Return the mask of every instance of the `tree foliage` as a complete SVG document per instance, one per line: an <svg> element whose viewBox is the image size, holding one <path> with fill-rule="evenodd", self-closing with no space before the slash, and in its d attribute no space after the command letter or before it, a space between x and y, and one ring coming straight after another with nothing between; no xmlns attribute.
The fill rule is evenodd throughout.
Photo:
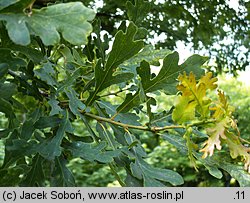
<svg viewBox="0 0 250 203"><path fill-rule="evenodd" d="M157 1L155 0L148 1L142 0L133 0L127 1L119 0L115 1L103 0L103 5L99 5L97 11L97 18L101 19L102 28L112 35L116 34L116 24L122 20L126 20L128 15L129 20L132 20L139 27L147 28L147 34L149 41L159 36L162 37L155 41L157 47L165 47L172 50L176 47L176 42L181 41L187 44L191 43L194 50L205 50L215 62L212 66L212 70L215 68L217 72L229 72L237 75L237 70L244 70L249 64L249 39L250 17L249 19L250 4L249 0L231 1L236 4L236 8L232 8L225 0L206 0L202 1L190 0ZM93 1L91 1L90 5L93 5ZM237 8L237 1L239 4Z"/></svg>
<svg viewBox="0 0 250 203"><path fill-rule="evenodd" d="M1 125L0 137L4 144L4 158L0 170L1 176L0 185L5 186L75 186L75 178L68 166L69 162L75 158L107 165L121 186L149 186L182 185L184 181L182 175L171 168L154 167L146 161L148 155L143 146L141 136L145 133L161 138L161 142L169 142L188 157L196 170L198 161L207 168L213 177L222 178L221 170L225 170L243 186L250 186L250 176L246 171L250 172L249 161L249 150L245 144L246 140L240 137L236 123L232 116L233 108L229 105L226 97L222 91L218 90L218 99L209 98L208 92L215 92L217 79L213 77L211 72L205 73L202 67L207 58L194 54L183 63L179 64L179 54L165 49L155 49L146 44L146 29L137 25L144 19L140 9L147 11L148 3L143 1L127 2L128 16L130 21L122 22L114 35L113 45L109 45L109 37L102 32L102 24L92 9L86 7L80 2L59 3L37 8L33 0L17 1L3 0L0 5L0 103L1 116L8 120ZM171 108L162 112L152 110L158 101L155 96L160 93L177 97ZM80 123L83 129L80 133L76 133L75 123ZM158 73L152 73L152 65L156 65L159 69ZM121 167L125 172L125 177L119 175L118 171ZM228 150L227 154L218 152L222 147ZM237 157L245 166L234 163Z"/></svg>

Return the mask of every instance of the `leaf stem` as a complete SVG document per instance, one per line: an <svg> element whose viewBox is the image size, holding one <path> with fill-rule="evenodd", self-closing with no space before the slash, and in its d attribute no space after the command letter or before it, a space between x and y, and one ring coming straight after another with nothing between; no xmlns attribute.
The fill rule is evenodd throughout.
<svg viewBox="0 0 250 203"><path fill-rule="evenodd" d="M84 115L94 119L98 121L102 121L114 124L115 125L120 126L126 129L129 128L140 130L155 132L164 131L171 129L173 129L182 128L182 129L186 128L185 126L181 125L175 125L160 127L154 127L138 126L134 125L126 124L112 120L113 119L101 117L90 113L85 112L85 113L82 112Z"/></svg>

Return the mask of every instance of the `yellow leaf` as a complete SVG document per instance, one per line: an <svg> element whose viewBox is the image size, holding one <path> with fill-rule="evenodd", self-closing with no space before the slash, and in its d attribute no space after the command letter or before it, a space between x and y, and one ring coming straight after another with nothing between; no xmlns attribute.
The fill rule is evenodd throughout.
<svg viewBox="0 0 250 203"><path fill-rule="evenodd" d="M216 148L219 150L221 150L222 146L221 145L221 139L226 139L225 132L225 126L227 126L227 120L225 119L217 123L216 123L211 127L206 129L207 133L209 136L208 140L203 143L204 148L199 151L202 152L203 152L203 158L205 158L209 155L210 156L212 156L214 152L215 147Z"/></svg>

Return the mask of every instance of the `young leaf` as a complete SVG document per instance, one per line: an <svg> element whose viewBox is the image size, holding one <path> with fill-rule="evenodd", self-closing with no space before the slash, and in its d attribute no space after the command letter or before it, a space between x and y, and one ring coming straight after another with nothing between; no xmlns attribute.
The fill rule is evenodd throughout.
<svg viewBox="0 0 250 203"><path fill-rule="evenodd" d="M175 103L175 108L173 112L172 117L174 121L181 124L184 123L188 121L195 120L196 116L196 112L198 113L202 120L203 119L208 118L210 116L209 105L211 104L211 100L206 97L207 90L212 90L216 88L218 86L214 83L217 81L217 78L212 78L212 73L210 72L206 73L206 75L202 77L201 78L197 84L195 77L195 76L192 71L191 73L190 71L189 77L184 71L184 75L179 75L178 79L180 83L177 87L178 90L181 91L182 95L178 96Z"/></svg>

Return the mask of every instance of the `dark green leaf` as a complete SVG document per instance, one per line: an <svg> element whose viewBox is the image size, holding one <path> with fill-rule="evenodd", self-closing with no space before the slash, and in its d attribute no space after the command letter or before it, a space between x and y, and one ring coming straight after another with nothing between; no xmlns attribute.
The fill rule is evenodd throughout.
<svg viewBox="0 0 250 203"><path fill-rule="evenodd" d="M166 186L159 181L144 174L143 177L144 183L144 187L164 187Z"/></svg>
<svg viewBox="0 0 250 203"><path fill-rule="evenodd" d="M116 141L115 137L103 124L97 123L96 125L96 129L99 134L99 135L101 139L102 140L106 140L108 144L109 147L111 147L111 149L116 149L119 145L120 144Z"/></svg>
<svg viewBox="0 0 250 203"><path fill-rule="evenodd" d="M9 67L7 63L1 63L0 66L0 80L3 76L4 78L4 74L5 76L8 71Z"/></svg>
<svg viewBox="0 0 250 203"><path fill-rule="evenodd" d="M127 14L130 20L134 22L138 25L147 16L149 11L150 11L150 3L146 1L142 0L135 0L135 5L132 4L131 1L127 1L126 6L128 11Z"/></svg>
<svg viewBox="0 0 250 203"><path fill-rule="evenodd" d="M59 125L62 121L62 119L57 117L58 116L49 116L47 117L41 117L36 123L35 121L34 127L37 129L52 128L59 126Z"/></svg>
<svg viewBox="0 0 250 203"><path fill-rule="evenodd" d="M15 57L11 54L11 50L9 49L4 48L0 48L0 64L4 64L3 63L8 64L10 69L12 70L16 70L20 67L22 66L26 66L26 62L22 59L17 57ZM4 65L5 67L6 70L6 66Z"/></svg>
<svg viewBox="0 0 250 203"><path fill-rule="evenodd" d="M59 102L59 101L56 100L55 97L52 96L49 100L48 102L51 107L50 116L56 115L63 111L59 105L58 106Z"/></svg>
<svg viewBox="0 0 250 203"><path fill-rule="evenodd" d="M122 123L134 125L142 125L138 122L139 118L136 114L130 113L121 113L117 115L114 120L117 121L121 122ZM98 101L98 103L100 106L100 107L105 109L106 111L111 117L116 114L116 106L111 105L111 103L104 101Z"/></svg>
<svg viewBox="0 0 250 203"><path fill-rule="evenodd" d="M111 85L123 82L128 80L132 78L134 74L128 73L122 73L115 75L114 74L118 66L126 60L127 60L139 52L142 48L144 44L142 40L134 41L134 37L137 31L137 27L132 23L130 23L125 34L121 30L117 32L113 45L113 46L106 63L104 69L101 66L101 61L98 62L95 68L95 90L90 95L86 103L88 106L91 105L96 98L97 93L103 90Z"/></svg>
<svg viewBox="0 0 250 203"><path fill-rule="evenodd" d="M78 77L82 76L84 73L83 74L83 69L81 68L79 68L75 70L74 71L71 75L67 75L69 76L61 83L60 84L57 90L57 92L63 91L64 89L69 87L75 83Z"/></svg>
<svg viewBox="0 0 250 203"><path fill-rule="evenodd" d="M1 84L0 82L0 98L8 99L14 95L17 91L17 88L15 84L11 83L3 83Z"/></svg>
<svg viewBox="0 0 250 203"><path fill-rule="evenodd" d="M24 10L32 5L32 2L33 4L35 0L18 0L14 3L12 3L7 6L9 7L4 8L2 12L12 12L10 11L14 12L12 11L20 12L24 11Z"/></svg>
<svg viewBox="0 0 250 203"><path fill-rule="evenodd" d="M227 163L222 161L218 163L217 162L218 166L219 167L223 169L229 173L232 177L238 181L241 187L250 187L250 174L246 172L242 166L238 166L230 163Z"/></svg>
<svg viewBox="0 0 250 203"><path fill-rule="evenodd" d="M70 87L65 90L65 92L66 94L69 99L69 104L70 110L71 110L73 114L77 115L81 114L79 112L79 110L84 110L86 107L84 103L79 99L78 100L78 95L75 91L75 90Z"/></svg>
<svg viewBox="0 0 250 203"><path fill-rule="evenodd" d="M148 62L148 63L152 65L156 64L159 65L159 60L165 58L169 53L173 52L168 49L163 49L157 50L151 45L147 45L138 53L134 56L127 60L122 63L119 67L135 74L136 74L136 68L140 66L140 63L144 60Z"/></svg>
<svg viewBox="0 0 250 203"><path fill-rule="evenodd" d="M170 170L166 169L162 169L153 167L143 160L142 158L138 157L137 158L135 162L131 164L131 168L134 176L140 179L143 177L145 186L150 186L150 184L153 184L153 186L164 186L158 181L168 182L173 185L180 185L184 183L182 176L180 176L177 172Z"/></svg>
<svg viewBox="0 0 250 203"><path fill-rule="evenodd" d="M33 125L34 125L34 121L31 119L27 120L23 123L23 125L21 131L20 138L25 140L29 140L31 137L35 129Z"/></svg>
<svg viewBox="0 0 250 203"><path fill-rule="evenodd" d="M215 166L211 166L204 164L204 165L208 170L211 175L219 179L221 179L223 176L222 172Z"/></svg>
<svg viewBox="0 0 250 203"><path fill-rule="evenodd" d="M65 159L61 156L62 157L57 157L55 160L55 167L52 174L51 186L54 187L74 187L75 185L75 181L72 172L68 169L66 165L67 165L67 160Z"/></svg>
<svg viewBox="0 0 250 203"><path fill-rule="evenodd" d="M6 117L13 118L15 117L15 115L13 111L11 103L10 103L6 100L4 98L0 98L0 112L1 112L5 113Z"/></svg>
<svg viewBox="0 0 250 203"><path fill-rule="evenodd" d="M125 178L125 183L127 187L142 187L142 182L138 179L134 177L128 173L127 172L126 180Z"/></svg>
<svg viewBox="0 0 250 203"><path fill-rule="evenodd" d="M18 165L18 166L13 167L6 169L1 169L0 172L0 187L11 187L18 186L18 185L21 180L22 175L24 174L27 169L27 167Z"/></svg>
<svg viewBox="0 0 250 203"><path fill-rule="evenodd" d="M21 0L1 0L0 3L0 10L1 10L11 5L16 3L17 2Z"/></svg>
<svg viewBox="0 0 250 203"><path fill-rule="evenodd" d="M140 76L143 89L145 94L159 90L163 90L167 94L176 94L177 90L176 88L177 82L177 78L180 72L185 70L187 72L193 71L195 74L196 72L199 74L202 72L200 66L205 62L205 58L197 55L192 56L185 61L182 65L178 65L179 57L178 52L173 53L168 55L164 58L162 67L160 71L156 77L152 78L149 62L143 61L137 71ZM141 104L139 90L133 96L130 94L127 95L125 100L117 109L117 113L121 113L129 111L133 107Z"/></svg>
<svg viewBox="0 0 250 203"><path fill-rule="evenodd" d="M52 160L61 155L61 150L62 152L61 146L60 146L66 130L67 130L69 120L68 122L68 119L66 115L61 122L55 136L51 138L44 140L41 144L40 142L39 148L38 150L41 156L48 160Z"/></svg>
<svg viewBox="0 0 250 203"><path fill-rule="evenodd" d="M37 154L32 160L31 168L29 172L27 173L25 178L20 184L20 186L26 186L35 187L39 186L40 187L44 186L45 176L43 169L43 161L44 161L42 157L41 156Z"/></svg>
<svg viewBox="0 0 250 203"><path fill-rule="evenodd" d="M171 144L177 148L181 153L185 154L189 153L188 152L186 145L186 142L184 138L178 135L174 134L168 134L166 133L162 135L163 139L168 141Z"/></svg>
<svg viewBox="0 0 250 203"><path fill-rule="evenodd" d="M43 64L41 68L39 69L35 69L34 72L36 76L37 76L43 81L48 82L46 83L52 86L57 86L57 82L55 76L56 73L53 66L55 66L52 63L48 62L44 64Z"/></svg>
<svg viewBox="0 0 250 203"><path fill-rule="evenodd" d="M94 161L98 161L102 163L108 163L112 162L114 157L119 156L119 152L118 150L112 151L105 151L106 145L105 141L98 144L92 143L75 142L68 146L68 148L72 153L74 157L81 157L81 158L92 162Z"/></svg>
<svg viewBox="0 0 250 203"><path fill-rule="evenodd" d="M22 46L14 44L12 46L11 44L11 49L14 51L23 53L24 55L35 63L40 63L43 59L44 57L41 52L36 49L30 48L31 47Z"/></svg>

